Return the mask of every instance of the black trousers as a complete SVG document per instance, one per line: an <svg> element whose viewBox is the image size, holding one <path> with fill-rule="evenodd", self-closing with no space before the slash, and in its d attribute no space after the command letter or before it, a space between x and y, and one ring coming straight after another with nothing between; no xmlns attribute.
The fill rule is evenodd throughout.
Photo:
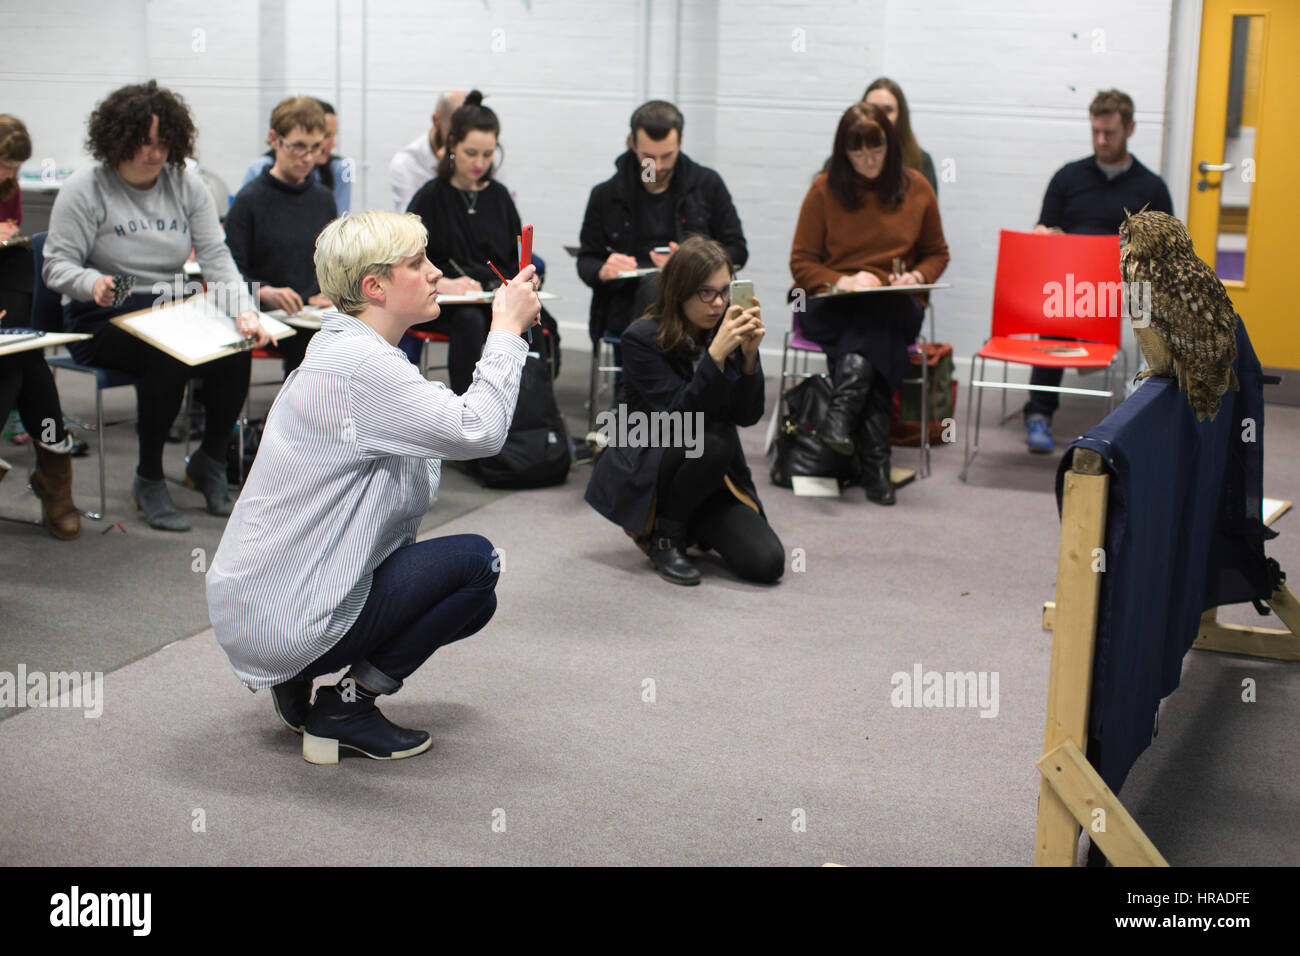
<svg viewBox="0 0 1300 956"><path fill-rule="evenodd" d="M474 305L444 305L437 319L412 327L416 330L433 332L448 335L448 369L451 389L458 394L464 394L472 382L474 369L481 356L491 322L490 306Z"/></svg>
<svg viewBox="0 0 1300 956"><path fill-rule="evenodd" d="M705 427L700 456L691 458L686 456L687 448L667 448L661 458L658 475L655 510L657 519L685 523L688 536L701 547L716 551L731 570L743 579L763 583L774 583L784 573L785 555L783 545L763 516L735 497L725 484L727 470L738 450L738 437L735 427L728 424L711 423Z"/></svg>
<svg viewBox="0 0 1300 956"><path fill-rule="evenodd" d="M202 398L205 410L205 428L201 448L207 456L225 463L229 441L247 394L251 368L251 353L243 352L197 366L189 366L106 321L113 316L150 307L153 300L151 295L131 295L120 308L102 308L82 303L68 309L77 330L95 330L92 340L74 344L74 355L81 363L120 370L137 377L139 460L138 469L142 478L157 480L163 478L162 461L164 447L171 424L179 413L188 381L197 377L203 381Z"/></svg>
<svg viewBox="0 0 1300 956"><path fill-rule="evenodd" d="M52 372L45 361L43 349L35 349L0 358L0 421L7 417L11 409L17 407L25 428L35 441L53 444L63 441L66 435L61 407ZM5 313L0 323L5 328L30 327L31 320L34 267L31 249L26 247L0 250L0 309Z"/></svg>

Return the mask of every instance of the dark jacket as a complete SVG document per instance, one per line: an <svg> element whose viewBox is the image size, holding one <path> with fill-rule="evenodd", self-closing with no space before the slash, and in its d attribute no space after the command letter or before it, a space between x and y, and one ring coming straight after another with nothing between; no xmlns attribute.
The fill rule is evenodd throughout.
<svg viewBox="0 0 1300 956"><path fill-rule="evenodd" d="M603 282L596 276L612 251L635 256L640 245L632 191L642 189L641 168L634 151L628 150L616 159L616 175L592 189L582 225L577 270L581 280L593 289L588 330L594 343L606 330L620 335L635 317L632 313L637 284L633 281ZM682 153L675 162L671 189L676 190L675 216L676 242L699 233L722 243L738 271L746 264L748 252L740 221L725 184L717 172L695 163ZM647 267L654 265L647 257L638 257L638 265Z"/></svg>
<svg viewBox="0 0 1300 956"><path fill-rule="evenodd" d="M705 351L694 361L662 351L657 343L658 321L648 320L632 323L622 335L624 404L627 412L703 412L705 425L722 421L735 427L753 425L762 418L764 407L764 378L760 360L753 374L743 374L741 353L738 349L728 358L722 371ZM599 455L584 498L597 511L635 536L649 530L663 448L646 447L628 448L612 444ZM725 473L738 497L763 514L748 465L737 440L735 454Z"/></svg>

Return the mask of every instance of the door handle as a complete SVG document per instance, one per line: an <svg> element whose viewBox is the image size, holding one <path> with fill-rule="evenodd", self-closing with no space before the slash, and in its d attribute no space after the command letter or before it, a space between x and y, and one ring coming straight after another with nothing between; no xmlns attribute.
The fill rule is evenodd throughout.
<svg viewBox="0 0 1300 956"><path fill-rule="evenodd" d="M1196 188L1200 191L1204 192L1219 185L1219 183L1211 183L1205 177L1206 174L1212 172L1224 173L1234 168L1234 163L1228 163L1214 164L1204 161L1200 161L1197 165L1197 169L1201 177L1196 184Z"/></svg>

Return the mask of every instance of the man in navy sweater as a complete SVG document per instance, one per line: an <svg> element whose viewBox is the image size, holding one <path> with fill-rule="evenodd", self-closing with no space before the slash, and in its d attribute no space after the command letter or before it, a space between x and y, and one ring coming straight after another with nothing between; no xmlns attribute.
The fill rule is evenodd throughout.
<svg viewBox="0 0 1300 956"><path fill-rule="evenodd" d="M332 308L328 298L320 293L314 261L316 239L325 226L338 216L333 194L311 176L325 137L325 115L316 100L309 97L288 97L278 105L272 115L274 163L248 182L235 197L225 221L226 242L243 277L256 285L261 309L282 309L292 315L307 307ZM300 365L313 333L303 330L276 345L283 355L286 376Z"/></svg>
<svg viewBox="0 0 1300 956"><path fill-rule="evenodd" d="M1136 213L1144 208L1173 214L1171 197L1164 181L1127 152L1127 141L1134 134L1133 100L1126 94L1114 89L1099 92L1090 105L1093 156L1064 165L1050 181L1034 233L1116 235L1127 210ZM1059 404L1058 392L1032 392L1024 410L1029 451L1049 454L1054 448L1050 421ZM1031 385L1061 386L1062 369L1034 368L1031 377Z"/></svg>

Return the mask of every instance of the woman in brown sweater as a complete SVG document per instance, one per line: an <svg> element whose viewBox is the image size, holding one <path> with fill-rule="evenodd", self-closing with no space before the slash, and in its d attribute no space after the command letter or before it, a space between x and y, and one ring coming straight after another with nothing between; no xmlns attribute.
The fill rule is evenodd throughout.
<svg viewBox="0 0 1300 956"><path fill-rule="evenodd" d="M922 301L919 295L875 294L814 299L815 295L835 289L845 292L882 285L905 286L936 282L950 260L933 189L920 173L903 166L900 147L891 123L879 105L863 102L848 108L838 124L829 169L815 178L802 205L792 247L790 265L796 288L804 293L807 309L800 323L802 333L825 350L832 369L834 392L820 438L827 446L844 455L859 454L864 466L863 482L868 500L888 506L896 501L890 475L889 417L892 399L907 371L909 345L915 341L922 322Z"/></svg>

